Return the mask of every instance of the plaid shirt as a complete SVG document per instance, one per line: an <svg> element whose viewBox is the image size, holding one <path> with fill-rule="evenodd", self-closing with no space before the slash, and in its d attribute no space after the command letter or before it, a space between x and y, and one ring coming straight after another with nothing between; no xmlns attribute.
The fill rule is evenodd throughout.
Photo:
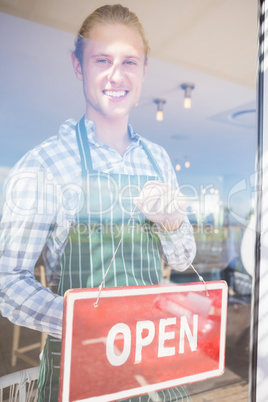
<svg viewBox="0 0 268 402"><path fill-rule="evenodd" d="M0 312L14 323L44 332L61 338L62 322L63 298L42 287L33 274L35 264L42 253L44 258L48 282L55 285L60 279L60 261L77 205L81 186L81 165L75 131L76 122L68 119L60 128L58 136L52 137L26 154L11 171L6 183L6 197L1 224L0 241ZM123 156L97 141L94 134L94 123L86 121L87 129L94 169L105 172L122 173L132 175L141 175L145 174L155 176L155 172L140 143L140 138L129 125L129 132L131 143ZM193 260L196 250L192 229L186 217L180 228L170 234L160 230L158 232L165 257L169 265L180 271L185 270ZM177 187L177 181L169 158L163 148L143 138L157 162L166 181Z"/></svg>

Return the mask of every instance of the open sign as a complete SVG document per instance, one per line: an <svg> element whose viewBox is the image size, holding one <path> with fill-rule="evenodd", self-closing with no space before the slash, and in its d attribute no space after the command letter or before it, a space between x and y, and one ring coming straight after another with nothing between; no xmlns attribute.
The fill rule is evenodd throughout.
<svg viewBox="0 0 268 402"><path fill-rule="evenodd" d="M98 294L98 289L71 290L66 292L64 304L64 319L59 401L114 401L206 379L221 375L224 371L227 305L228 295L226 282L221 281L207 283L208 296L203 284L165 285L103 289L98 307L93 307Z"/></svg>

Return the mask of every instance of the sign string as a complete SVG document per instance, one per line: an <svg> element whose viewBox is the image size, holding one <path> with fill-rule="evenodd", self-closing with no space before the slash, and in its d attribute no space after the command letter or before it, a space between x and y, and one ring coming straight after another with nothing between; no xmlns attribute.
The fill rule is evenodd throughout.
<svg viewBox="0 0 268 402"><path fill-rule="evenodd" d="M114 260L120 246L123 240L124 234L126 229L129 225L137 208L136 206L135 206L128 221L126 225L122 228L121 237L112 257L112 258L108 266L101 282L98 288L99 289L98 294L96 300L94 304L94 307L98 307L98 305L102 289L107 275ZM203 283L206 291L206 296L209 297L208 287L207 286L206 282L203 277L199 274L192 264L190 262L190 266L199 278L199 281ZM167 234L169 233L169 232L166 227L162 224L161 225ZM184 249L186 250L185 246L183 245Z"/></svg>
<svg viewBox="0 0 268 402"><path fill-rule="evenodd" d="M190 262L190 267L191 267L198 277L200 282L203 282L206 292L206 296L209 297L208 287L207 286L206 282L203 277L199 274L192 264ZM166 232L167 233L169 233L167 229L164 225L165 224L161 224L161 225ZM182 244L185 251L187 251L185 246L183 245L185 244Z"/></svg>
<svg viewBox="0 0 268 402"><path fill-rule="evenodd" d="M129 225L137 208L136 206L135 206L127 223L122 229L121 237L110 262L107 269L99 286L99 290L96 301L95 300L94 307L98 307L98 304L100 296L104 283L105 279L114 260L118 250L123 240L124 234L126 229Z"/></svg>

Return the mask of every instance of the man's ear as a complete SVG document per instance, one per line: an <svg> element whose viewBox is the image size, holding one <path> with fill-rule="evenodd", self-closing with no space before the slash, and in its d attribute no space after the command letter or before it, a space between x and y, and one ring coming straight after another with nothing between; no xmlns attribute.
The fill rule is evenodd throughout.
<svg viewBox="0 0 268 402"><path fill-rule="evenodd" d="M71 56L72 60L73 68L77 78L82 81L83 79L82 69L81 65L79 61L73 52L72 52Z"/></svg>

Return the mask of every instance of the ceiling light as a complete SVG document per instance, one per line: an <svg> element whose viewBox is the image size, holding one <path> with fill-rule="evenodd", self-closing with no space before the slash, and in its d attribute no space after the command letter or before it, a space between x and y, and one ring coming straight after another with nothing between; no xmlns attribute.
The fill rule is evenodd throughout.
<svg viewBox="0 0 268 402"><path fill-rule="evenodd" d="M157 105L156 120L159 121L163 121L164 116L163 113L163 106L166 102L166 100L157 98L157 99L154 100L154 103L158 104Z"/></svg>
<svg viewBox="0 0 268 402"><path fill-rule="evenodd" d="M181 87L184 91L184 108L187 109L191 108L191 93L195 86L193 83L183 83L181 86Z"/></svg>
<svg viewBox="0 0 268 402"><path fill-rule="evenodd" d="M186 160L185 164L185 168L190 168L190 161L188 160Z"/></svg>

